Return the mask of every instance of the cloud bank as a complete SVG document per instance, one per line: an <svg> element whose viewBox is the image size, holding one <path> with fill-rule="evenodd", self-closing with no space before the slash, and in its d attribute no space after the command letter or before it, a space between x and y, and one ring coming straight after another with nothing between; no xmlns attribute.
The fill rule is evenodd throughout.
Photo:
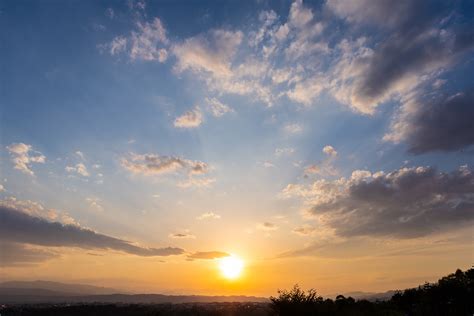
<svg viewBox="0 0 474 316"><path fill-rule="evenodd" d="M283 194L289 196L297 196L305 200L309 214L318 218L319 222L339 236L343 237L362 236L390 236L400 238L410 238L428 235L433 233L440 232L474 222L474 173L466 166L462 166L458 169L449 173L439 172L436 168L430 167L402 168L386 174L382 172L372 173L368 171L360 170L354 171L351 177L331 181L327 180L317 180L311 186L297 185L289 185L284 189Z"/></svg>

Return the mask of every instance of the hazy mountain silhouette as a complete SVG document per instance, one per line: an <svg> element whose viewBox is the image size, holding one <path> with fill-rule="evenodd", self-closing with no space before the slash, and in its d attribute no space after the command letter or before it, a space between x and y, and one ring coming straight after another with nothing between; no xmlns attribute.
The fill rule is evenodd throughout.
<svg viewBox="0 0 474 316"><path fill-rule="evenodd" d="M123 291L114 289L80 284L68 284L56 282L44 281L12 281L8 282L0 283L0 291L1 303L6 303L13 304L20 303L24 304L35 303L94 303L98 302L103 303L145 303L149 304L170 303L183 303L198 302L202 303L213 302L269 302L267 298L248 296L212 296L190 295L173 295L151 294L128 294Z"/></svg>
<svg viewBox="0 0 474 316"><path fill-rule="evenodd" d="M0 290L6 289L27 290L40 290L45 293L50 292L58 294L75 295L94 295L109 294L122 293L126 294L127 292L120 290L110 288L81 284L75 284L55 282L49 281L38 280L34 281L12 281L0 283ZM21 294L21 291L17 292ZM30 291L29 293L35 293ZM23 293L27 293L26 291Z"/></svg>

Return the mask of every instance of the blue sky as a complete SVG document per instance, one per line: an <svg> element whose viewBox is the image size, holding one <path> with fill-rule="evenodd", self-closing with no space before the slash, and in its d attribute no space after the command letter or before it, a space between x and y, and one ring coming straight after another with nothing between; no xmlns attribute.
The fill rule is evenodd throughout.
<svg viewBox="0 0 474 316"><path fill-rule="evenodd" d="M168 1L53 1L49 2L1 1L0 6L2 49L1 94L1 198L8 207L42 206L38 216L51 209L57 213L51 220L71 224L152 247L172 245L188 252L211 250L239 253L246 257L274 258L331 240L343 243L349 238L363 238L370 243L383 239L435 238L441 234L462 232L473 221L472 197L473 129L473 5L468 1L412 3L408 1L350 2L332 0L311 2L269 1L172 2ZM445 198L445 204L421 210L399 183L408 175L413 183L420 182L417 200L430 202L434 197ZM404 204L387 209L379 205L375 186L382 180ZM360 214L368 223L352 221L351 214L361 208L386 214L385 221L369 213ZM195 218L208 213L220 223L212 227ZM213 236L230 232L241 237L220 243ZM366 183L363 207L353 192ZM170 237L176 232L189 236L184 240ZM437 210L455 208L451 217ZM396 225L389 220L395 212L400 217ZM12 278L22 271L6 271ZM409 209L408 214L398 214L398 209ZM309 249L304 256L319 256ZM431 189L424 181L438 184Z"/></svg>

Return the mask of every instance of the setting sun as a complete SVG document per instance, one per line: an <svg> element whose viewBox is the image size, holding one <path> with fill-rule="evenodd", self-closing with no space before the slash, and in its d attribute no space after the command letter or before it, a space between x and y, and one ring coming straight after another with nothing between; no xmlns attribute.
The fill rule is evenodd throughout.
<svg viewBox="0 0 474 316"><path fill-rule="evenodd" d="M238 278L241 274L244 265L243 261L239 258L234 256L229 256L221 259L220 258L219 264L219 268L223 276L228 279L234 279Z"/></svg>

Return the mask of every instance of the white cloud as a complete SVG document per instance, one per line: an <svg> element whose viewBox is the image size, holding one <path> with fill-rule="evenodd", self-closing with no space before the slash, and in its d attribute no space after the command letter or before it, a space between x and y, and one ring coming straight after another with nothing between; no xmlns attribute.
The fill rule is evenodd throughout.
<svg viewBox="0 0 474 316"><path fill-rule="evenodd" d="M305 26L313 19L313 15L312 10L304 7L303 5L303 1L301 0L297 0L292 3L290 10L289 17L289 23L294 26L299 28L303 28Z"/></svg>
<svg viewBox="0 0 474 316"><path fill-rule="evenodd" d="M215 219L220 219L221 217L220 215L216 214L213 212L206 212L197 217L198 220Z"/></svg>
<svg viewBox="0 0 474 316"><path fill-rule="evenodd" d="M5 187L1 184L0 185L0 192L4 192L5 191Z"/></svg>
<svg viewBox="0 0 474 316"><path fill-rule="evenodd" d="M83 152L80 151L76 151L75 154L81 158L83 161L85 158L85 157L83 153Z"/></svg>
<svg viewBox="0 0 474 316"><path fill-rule="evenodd" d="M322 151L327 155L332 157L336 157L338 153L337 152L334 148L335 147L329 146L331 145L326 145L323 149Z"/></svg>
<svg viewBox="0 0 474 316"><path fill-rule="evenodd" d="M232 112L234 110L227 105L219 101L218 99L214 98L206 98L206 103L208 106L212 115L215 117L220 117L227 113Z"/></svg>
<svg viewBox="0 0 474 316"><path fill-rule="evenodd" d="M275 166L272 162L268 161L264 161L262 165L266 168L274 168Z"/></svg>
<svg viewBox="0 0 474 316"><path fill-rule="evenodd" d="M96 197L89 197L87 198L86 199L87 204L88 203L90 207L100 212L104 210L103 206L101 204L102 200Z"/></svg>
<svg viewBox="0 0 474 316"><path fill-rule="evenodd" d="M182 43L174 45L172 49L178 60L175 67L176 71L181 72L188 70L195 72L208 72L219 78L227 77L231 75L231 60L242 40L243 35L242 32L237 32L218 30L213 30L208 36L204 35L187 39Z"/></svg>
<svg viewBox="0 0 474 316"><path fill-rule="evenodd" d="M160 62L166 61L167 57L167 50L161 45L167 45L168 41L165 28L159 18L155 18L152 23L137 23L138 32L132 32L130 40L131 44L130 53L130 57L132 60L139 59L150 61L156 60Z"/></svg>
<svg viewBox="0 0 474 316"><path fill-rule="evenodd" d="M199 108L197 106L196 108L190 111L185 112L184 114L176 118L174 122L174 126L180 128L194 128L200 126L203 120L203 117L201 112Z"/></svg>
<svg viewBox="0 0 474 316"><path fill-rule="evenodd" d="M79 163L74 166L66 166L65 169L67 172L72 173L76 173L84 177L89 177L90 175L89 171L88 171L86 166L82 163Z"/></svg>
<svg viewBox="0 0 474 316"><path fill-rule="evenodd" d="M296 123L292 123L294 124L288 124L284 126L284 130L288 133L293 134L301 133L303 129L302 126Z"/></svg>
<svg viewBox="0 0 474 316"><path fill-rule="evenodd" d="M119 54L125 51L126 49L127 44L127 40L126 38L121 36L116 36L109 45L109 51L112 56Z"/></svg>
<svg viewBox="0 0 474 316"><path fill-rule="evenodd" d="M166 34L167 32L159 18L154 18L152 22L137 22L136 27L137 29L131 32L130 36L118 36L113 38L111 42L107 44L99 45L100 50L107 49L112 56L126 52L131 60L157 61L162 63L166 61L168 57L168 53L167 49L169 42Z"/></svg>
<svg viewBox="0 0 474 316"><path fill-rule="evenodd" d="M279 148L275 149L275 155L278 157L285 155L290 155L294 153L296 151L292 148L286 147L288 148Z"/></svg>
<svg viewBox="0 0 474 316"><path fill-rule="evenodd" d="M214 178L207 178L189 177L189 178L185 180L178 183L177 186L181 188L188 188L192 187L205 188L210 187L217 180Z"/></svg>
<svg viewBox="0 0 474 316"><path fill-rule="evenodd" d="M35 174L31 169L31 164L36 163L45 163L46 157L39 152L33 150L31 145L29 145L22 143L13 143L6 147L12 157L12 161L14 164L14 168L26 174L33 175ZM31 155L32 152L35 155Z"/></svg>

